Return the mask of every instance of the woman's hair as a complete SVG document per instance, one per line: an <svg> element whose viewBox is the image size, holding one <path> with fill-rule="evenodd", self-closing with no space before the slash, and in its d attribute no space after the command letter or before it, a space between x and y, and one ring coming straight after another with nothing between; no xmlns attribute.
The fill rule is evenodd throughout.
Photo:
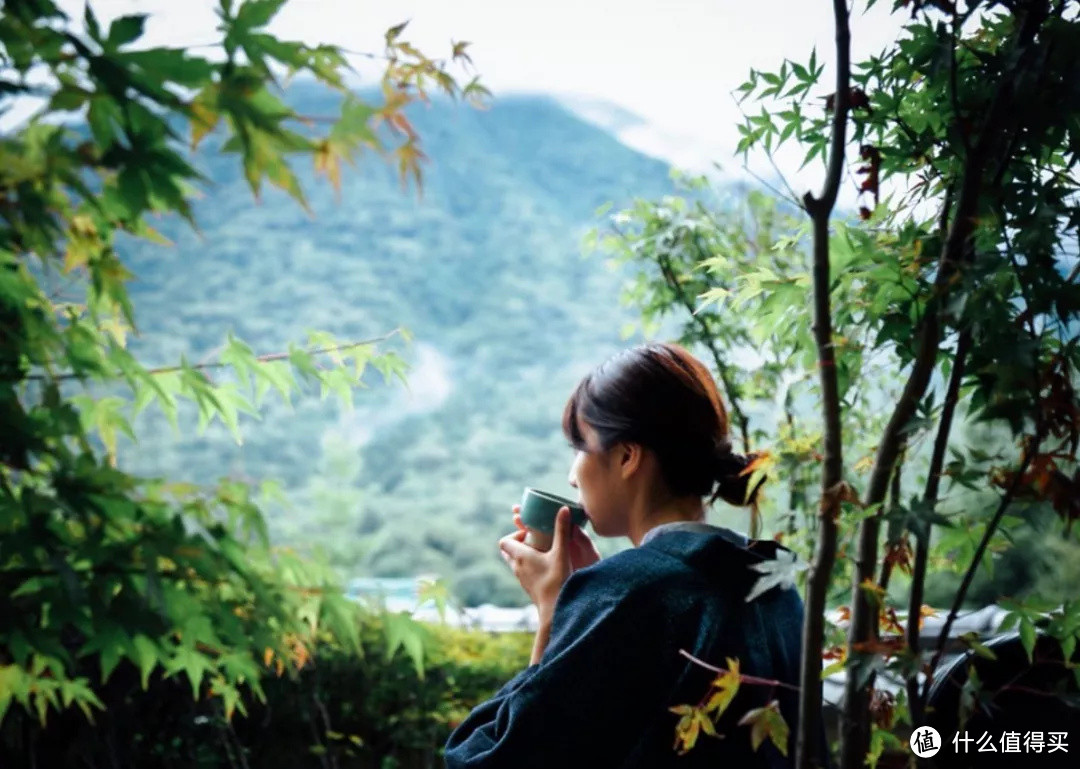
<svg viewBox="0 0 1080 769"><path fill-rule="evenodd" d="M603 450L619 442L637 443L656 453L662 476L670 492L677 496L708 496L710 505L717 497L735 505L753 504L761 482L747 495L750 473L744 473L756 455L744 456L732 451L727 413L709 370L685 349L675 344L651 343L622 351L582 378L565 406L562 424L564 434L575 448L586 449L578 422L579 417L597 432Z"/></svg>

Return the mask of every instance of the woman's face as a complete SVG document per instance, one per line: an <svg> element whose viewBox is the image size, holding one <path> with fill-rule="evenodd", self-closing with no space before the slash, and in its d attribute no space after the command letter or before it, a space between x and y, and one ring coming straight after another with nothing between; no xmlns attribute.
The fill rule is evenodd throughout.
<svg viewBox="0 0 1080 769"><path fill-rule="evenodd" d="M609 537L626 535L627 529L625 505L622 499L623 486L618 463L614 455L619 446L606 450L602 449L597 435L591 426L579 418L578 427L586 445L585 450L578 450L573 461L568 478L570 485L579 490L579 497L594 530L599 535Z"/></svg>

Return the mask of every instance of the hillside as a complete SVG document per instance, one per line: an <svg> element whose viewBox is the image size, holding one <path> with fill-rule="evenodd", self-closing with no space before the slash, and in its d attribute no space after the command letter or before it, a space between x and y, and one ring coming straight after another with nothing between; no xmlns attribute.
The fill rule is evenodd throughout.
<svg viewBox="0 0 1080 769"><path fill-rule="evenodd" d="M496 553L495 540L508 529L509 509L527 483L571 493L564 480L571 456L558 428L563 402L580 374L626 343L618 335L629 314L619 306L620 279L598 259L583 259L579 240L602 203L662 194L670 189L667 166L633 151L544 97L500 98L488 112L440 101L411 113L429 158L422 198L402 190L394 172L370 156L345 174L341 195L303 168L313 216L272 190L255 203L230 157L210 156L200 160L214 186L196 208L199 235L165 222L175 248L139 247L129 255L137 278L132 287L141 327L137 348L146 361L199 360L221 344L230 329L260 352L276 350L318 328L346 339L370 338L403 324L416 338L401 354L413 365L409 389L383 386L373 371L351 414L313 394L289 409L270 403L259 422L248 420L240 447L221 429L196 437L193 419L178 439L163 421L147 417L139 448L122 451L121 462L140 472L207 482L223 474L283 480L293 506L274 512L273 533L282 544L322 544L346 576L441 573L467 602L520 602L524 597ZM334 104L302 89L291 94L304 113L327 114Z"/></svg>

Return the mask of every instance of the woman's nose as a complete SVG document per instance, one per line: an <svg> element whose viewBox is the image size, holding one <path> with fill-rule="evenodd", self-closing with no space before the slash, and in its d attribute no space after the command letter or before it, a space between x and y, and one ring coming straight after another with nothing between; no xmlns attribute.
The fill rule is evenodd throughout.
<svg viewBox="0 0 1080 769"><path fill-rule="evenodd" d="M568 482L571 487L578 488L577 477L577 468L581 459L581 452L579 451L575 456L568 474Z"/></svg>

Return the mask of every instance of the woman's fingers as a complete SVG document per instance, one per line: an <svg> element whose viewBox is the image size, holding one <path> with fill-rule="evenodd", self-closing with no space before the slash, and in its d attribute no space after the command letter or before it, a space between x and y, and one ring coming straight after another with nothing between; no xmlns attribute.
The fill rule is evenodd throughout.
<svg viewBox="0 0 1080 769"><path fill-rule="evenodd" d="M517 559L536 552L534 549L523 543L525 532L522 530L518 530L512 534L505 536L499 540L500 551L512 559Z"/></svg>
<svg viewBox="0 0 1080 769"><path fill-rule="evenodd" d="M519 513L515 512L513 517L513 521L516 528L521 531L525 531L527 527L525 526Z"/></svg>
<svg viewBox="0 0 1080 769"><path fill-rule="evenodd" d="M571 535L570 549L572 566L575 570L593 564L600 560L600 556L592 540L584 531L574 526Z"/></svg>

